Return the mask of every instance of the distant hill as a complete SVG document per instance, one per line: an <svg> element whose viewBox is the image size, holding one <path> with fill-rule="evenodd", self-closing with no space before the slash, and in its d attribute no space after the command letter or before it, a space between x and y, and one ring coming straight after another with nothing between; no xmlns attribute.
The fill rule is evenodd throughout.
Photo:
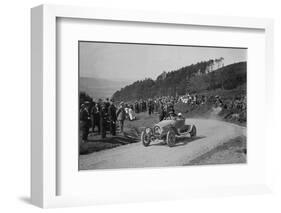
<svg viewBox="0 0 281 213"><path fill-rule="evenodd" d="M155 80L149 78L144 80L137 81L120 89L113 94L113 98L118 101L129 101L142 98L145 99L157 96L164 96L171 95L169 96L183 95L187 93L198 93L204 91L209 91L218 89L227 90L231 90L246 84L246 78L247 62L240 62L225 66L222 65L214 67L214 60L208 60L210 61L201 62L172 71L160 74Z"/></svg>
<svg viewBox="0 0 281 213"><path fill-rule="evenodd" d="M111 97L114 93L115 92L131 82L123 80L113 80L94 78L84 77L80 77L79 82L79 90L80 92L84 92L91 96L93 99L102 98L111 98Z"/></svg>

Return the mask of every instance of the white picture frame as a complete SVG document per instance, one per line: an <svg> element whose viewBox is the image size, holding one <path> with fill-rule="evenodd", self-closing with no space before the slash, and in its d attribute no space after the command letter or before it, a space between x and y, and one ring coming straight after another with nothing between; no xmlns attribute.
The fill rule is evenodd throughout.
<svg viewBox="0 0 281 213"><path fill-rule="evenodd" d="M31 64L32 82L31 94L32 99L31 110L32 114L31 123L32 134L31 153L31 197L32 203L43 208L64 206L87 205L101 203L124 202L132 201L136 202L144 200L145 194L128 194L121 196L115 193L107 199L105 195L99 199L95 196L75 196L57 195L57 187L58 181L57 177L59 168L57 165L57 132L56 128L57 116L57 87L59 83L57 80L57 60L56 56L57 44L56 40L57 32L57 18L97 20L112 20L136 23L151 23L160 25L181 26L189 25L207 27L213 27L233 29L256 29L264 31L265 35L265 58L266 84L265 91L268 107L273 101L270 92L273 86L273 21L269 19L246 18L236 17L223 17L196 15L166 13L162 14L143 11L129 11L106 9L65 6L42 5L31 9L31 56L32 60ZM263 170L268 178L262 182L251 185L247 184L241 185L226 186L205 188L201 187L199 183L194 183L195 188L186 191L184 187L182 189L172 188L157 191L148 196L146 200L159 200L183 198L198 196L245 194L269 192L271 187L270 179L271 177L270 169ZM269 117L267 114L263 125L267 131L269 121ZM270 161L266 161L266 168L270 168ZM173 194L177 193L177 196L169 196L169 191ZM149 170L155 173L157 170ZM266 156L268 160L268 152Z"/></svg>

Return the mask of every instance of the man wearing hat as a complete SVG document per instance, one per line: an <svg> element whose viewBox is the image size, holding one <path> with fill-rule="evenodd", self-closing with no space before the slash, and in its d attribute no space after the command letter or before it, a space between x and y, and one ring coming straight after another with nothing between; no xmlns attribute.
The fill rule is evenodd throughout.
<svg viewBox="0 0 281 213"><path fill-rule="evenodd" d="M148 101L148 114L151 115L153 110L152 108L153 108L152 104L152 100L150 98Z"/></svg>
<svg viewBox="0 0 281 213"><path fill-rule="evenodd" d="M160 104L160 108L159 117L159 121L165 120L163 119L166 117L166 113L164 105L161 101Z"/></svg>
<svg viewBox="0 0 281 213"><path fill-rule="evenodd" d="M126 111L125 113L124 103L122 102L121 101L120 106L117 112L117 119L119 123L120 128L120 132L123 133L124 121L126 117Z"/></svg>
<svg viewBox="0 0 281 213"><path fill-rule="evenodd" d="M94 102L90 112L91 116L92 124L92 132L94 132L95 128L96 126L98 130L98 134L100 134L100 108L98 104L99 103L96 103Z"/></svg>
<svg viewBox="0 0 281 213"><path fill-rule="evenodd" d="M106 108L106 103L102 103L101 105L100 116L100 123L101 137L104 138L106 137L106 131L108 114L108 110Z"/></svg>
<svg viewBox="0 0 281 213"><path fill-rule="evenodd" d="M80 128L82 132L82 142L83 142L87 141L89 132L89 129L91 125L91 119L89 111L90 102L86 101L81 105L80 114Z"/></svg>
<svg viewBox="0 0 281 213"><path fill-rule="evenodd" d="M108 108L108 114L110 125L110 131L111 135L115 136L116 134L116 120L117 122L116 108L114 104L112 98L110 101L110 104Z"/></svg>

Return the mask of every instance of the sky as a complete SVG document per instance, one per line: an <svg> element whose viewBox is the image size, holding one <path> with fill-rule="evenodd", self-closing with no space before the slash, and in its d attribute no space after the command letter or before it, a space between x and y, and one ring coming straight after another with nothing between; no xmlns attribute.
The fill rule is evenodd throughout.
<svg viewBox="0 0 281 213"><path fill-rule="evenodd" d="M157 45L142 44L108 43L87 42L79 42L79 65L80 77L88 77L115 80L131 80L133 81L148 78L156 79L163 71L169 72L201 61L206 61L210 59L217 59L223 56L225 65L247 60L247 49L233 48L200 47L190 46L179 46Z"/></svg>

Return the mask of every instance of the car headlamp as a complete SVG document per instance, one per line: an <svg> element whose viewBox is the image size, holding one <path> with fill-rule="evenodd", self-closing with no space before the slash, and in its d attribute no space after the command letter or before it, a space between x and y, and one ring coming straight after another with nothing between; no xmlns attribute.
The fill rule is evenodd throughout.
<svg viewBox="0 0 281 213"><path fill-rule="evenodd" d="M160 135L161 133L161 128L159 126L155 126L154 128L154 132L156 135Z"/></svg>
<svg viewBox="0 0 281 213"><path fill-rule="evenodd" d="M145 130L146 134L151 134L152 130L150 128L146 128Z"/></svg>

